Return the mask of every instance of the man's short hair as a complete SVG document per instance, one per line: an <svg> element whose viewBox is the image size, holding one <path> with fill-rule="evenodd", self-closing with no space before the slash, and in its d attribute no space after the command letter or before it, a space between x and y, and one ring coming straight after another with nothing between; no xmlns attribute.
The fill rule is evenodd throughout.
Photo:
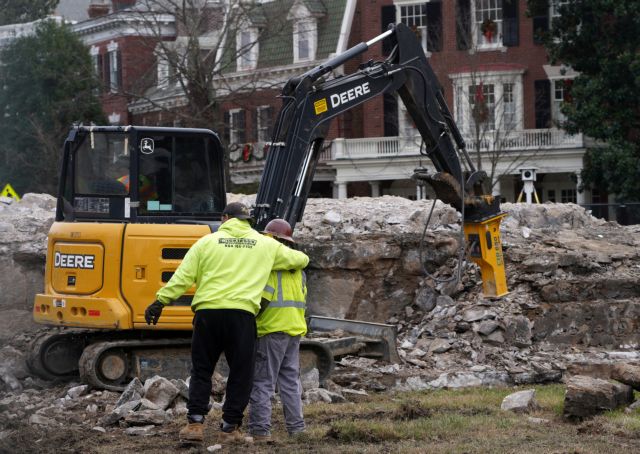
<svg viewBox="0 0 640 454"><path fill-rule="evenodd" d="M231 218L235 218L248 220L252 221L253 219L249 211L248 207L241 203L237 202L233 202L228 204L225 208L222 213L223 217L225 215Z"/></svg>

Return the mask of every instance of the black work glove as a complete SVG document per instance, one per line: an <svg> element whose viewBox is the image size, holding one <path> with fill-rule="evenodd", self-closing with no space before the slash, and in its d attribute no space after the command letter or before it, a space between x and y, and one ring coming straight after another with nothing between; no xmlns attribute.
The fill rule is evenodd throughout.
<svg viewBox="0 0 640 454"><path fill-rule="evenodd" d="M161 315L164 305L160 301L156 300L150 305L149 305L145 311L145 320L148 325L156 325Z"/></svg>

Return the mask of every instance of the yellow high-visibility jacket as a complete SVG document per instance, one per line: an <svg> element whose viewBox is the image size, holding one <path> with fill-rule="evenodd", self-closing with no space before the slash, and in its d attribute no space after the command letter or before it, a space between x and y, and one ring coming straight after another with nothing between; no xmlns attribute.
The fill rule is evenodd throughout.
<svg viewBox="0 0 640 454"><path fill-rule="evenodd" d="M283 332L292 336L302 336L306 334L307 328L305 317L307 289L306 284L306 274L301 270L272 271L261 298L269 302L265 309L259 314L256 320L258 333L258 337L277 332Z"/></svg>
<svg viewBox="0 0 640 454"><path fill-rule="evenodd" d="M196 291L191 305L194 312L201 309L241 309L256 315L259 311L261 295L272 269L278 270L303 269L310 261L306 254L289 248L275 240L259 233L252 229L248 221L234 218L222 224L217 232L200 238L189 250L177 270L167 284L157 292L156 298L165 305L175 300L195 283Z"/></svg>

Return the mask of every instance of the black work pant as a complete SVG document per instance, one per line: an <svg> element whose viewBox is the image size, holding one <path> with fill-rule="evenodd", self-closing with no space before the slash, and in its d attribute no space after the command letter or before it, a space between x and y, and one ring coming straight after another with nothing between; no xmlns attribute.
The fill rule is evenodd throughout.
<svg viewBox="0 0 640 454"><path fill-rule="evenodd" d="M212 385L212 377L216 365L222 352L224 352L230 370L226 388L226 397L223 407L223 420L230 424L241 424L244 411L248 404L252 388L255 357L256 336L257 336L255 316L247 311L226 309L203 309L196 311L194 318L191 350L192 367L189 391L189 401L187 406L189 415L204 415L208 414Z"/></svg>

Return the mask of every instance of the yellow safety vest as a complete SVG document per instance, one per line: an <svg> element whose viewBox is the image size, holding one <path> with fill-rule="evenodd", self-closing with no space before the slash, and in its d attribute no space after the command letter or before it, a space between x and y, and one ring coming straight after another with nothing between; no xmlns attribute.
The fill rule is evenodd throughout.
<svg viewBox="0 0 640 454"><path fill-rule="evenodd" d="M290 271L272 271L262 295L270 304L256 318L258 337L277 332L283 332L292 336L301 336L306 334L307 328L305 317L307 289L306 284L306 276L303 270Z"/></svg>

